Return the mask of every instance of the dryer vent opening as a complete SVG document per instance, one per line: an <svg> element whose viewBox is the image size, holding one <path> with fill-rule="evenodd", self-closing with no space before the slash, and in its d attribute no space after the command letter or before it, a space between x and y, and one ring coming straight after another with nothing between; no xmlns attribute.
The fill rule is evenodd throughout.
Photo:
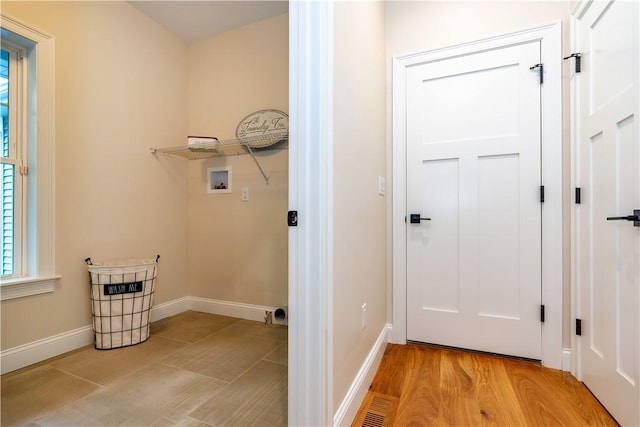
<svg viewBox="0 0 640 427"><path fill-rule="evenodd" d="M274 320L278 323L283 324L287 324L288 322L288 307L284 306L286 307L278 308L274 311Z"/></svg>

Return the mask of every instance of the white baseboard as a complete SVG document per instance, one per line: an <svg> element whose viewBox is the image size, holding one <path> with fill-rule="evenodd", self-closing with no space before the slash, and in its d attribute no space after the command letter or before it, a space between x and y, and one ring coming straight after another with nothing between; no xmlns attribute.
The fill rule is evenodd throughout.
<svg viewBox="0 0 640 427"><path fill-rule="evenodd" d="M191 309L191 297L185 297L155 305L151 310L151 322L153 322L169 317L182 313Z"/></svg>
<svg viewBox="0 0 640 427"><path fill-rule="evenodd" d="M93 343L93 325L83 327L22 345L0 352L0 373L4 374L28 366ZM263 322L265 321L265 312L273 312L276 308L240 303L194 297L184 297L154 306L151 310L151 318L152 322L190 310ZM284 324L274 319L273 324Z"/></svg>
<svg viewBox="0 0 640 427"><path fill-rule="evenodd" d="M562 365L561 369L564 371L571 372L571 349L569 348L563 348L562 355Z"/></svg>
<svg viewBox="0 0 640 427"><path fill-rule="evenodd" d="M9 349L0 353L0 359L1 373L4 374L47 359L78 348L91 344L94 339L92 326L87 326L59 334L43 339Z"/></svg>
<svg viewBox="0 0 640 427"><path fill-rule="evenodd" d="M196 311L256 321L264 322L267 311L272 313L277 309L273 307L263 306L241 303L219 300L194 297L190 297L190 309ZM272 321L276 324L280 323L272 315Z"/></svg>
<svg viewBox="0 0 640 427"><path fill-rule="evenodd" d="M377 339L357 374L340 406L334 415L333 426L350 426L356 416L358 411L381 362L391 328L391 324L386 324Z"/></svg>

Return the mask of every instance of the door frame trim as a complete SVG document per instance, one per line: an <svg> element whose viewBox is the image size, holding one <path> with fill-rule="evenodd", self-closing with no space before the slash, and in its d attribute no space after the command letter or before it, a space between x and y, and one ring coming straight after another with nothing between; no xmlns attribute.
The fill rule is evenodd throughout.
<svg viewBox="0 0 640 427"><path fill-rule="evenodd" d="M556 21L548 24L457 45L393 58L393 119L392 124L393 176L392 240L393 262L392 285L393 329L390 342L405 344L407 339L406 298L407 274L406 231L406 132L406 68L419 64L480 51L539 40L542 46L541 55L545 73L542 91L542 179L545 186L545 200L542 210L542 302L545 306L545 321L542 325L542 364L551 368L562 369L563 277L563 237L562 178L563 173L562 114L562 70L561 21Z"/></svg>
<svg viewBox="0 0 640 427"><path fill-rule="evenodd" d="M289 141L289 209L298 211L298 225L288 230L288 288L289 292L288 367L288 425L330 425L334 416L333 401L333 171L333 2L296 2L289 3Z"/></svg>
<svg viewBox="0 0 640 427"><path fill-rule="evenodd" d="M580 288L577 282L577 268L578 264L577 249L577 238L576 203L570 203L571 231L571 311L570 315L571 331L571 372L578 380L582 381L581 362L581 350L576 332L575 318L580 318ZM570 153L570 188L574 189L577 185L576 151L579 135L578 107L579 95L577 76L572 70L568 77L570 86ZM570 46L571 52L576 52L579 46L578 37L578 30L579 20L586 12L591 2L586 2L579 0L570 17Z"/></svg>

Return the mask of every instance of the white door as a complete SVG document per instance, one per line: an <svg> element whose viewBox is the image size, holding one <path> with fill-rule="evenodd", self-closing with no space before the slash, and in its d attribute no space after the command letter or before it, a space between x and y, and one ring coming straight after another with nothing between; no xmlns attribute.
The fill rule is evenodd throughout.
<svg viewBox="0 0 640 427"><path fill-rule="evenodd" d="M541 359L541 209L540 196L541 174L541 86L539 69L529 69L540 62L540 40L415 65L407 70L407 337L411 340L537 359ZM430 219L411 224L409 214L417 214Z"/></svg>
<svg viewBox="0 0 640 427"><path fill-rule="evenodd" d="M581 203L576 206L577 281L579 294L582 334L579 340L581 364L581 378L621 425L640 425L640 217L636 226L630 218L612 219L616 217L631 217L640 206L640 158L638 116L639 87L638 53L638 2L593 2L578 22L578 43L582 52L582 72L575 75L578 82L578 140L576 150L576 181L581 190Z"/></svg>

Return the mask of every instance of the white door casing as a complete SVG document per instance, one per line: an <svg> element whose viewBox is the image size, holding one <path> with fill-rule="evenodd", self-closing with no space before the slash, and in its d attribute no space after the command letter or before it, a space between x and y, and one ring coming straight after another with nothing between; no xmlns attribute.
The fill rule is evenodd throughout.
<svg viewBox="0 0 640 427"><path fill-rule="evenodd" d="M289 227L288 276L289 289L288 391L288 425L322 426L331 424L334 414L332 402L333 378L332 342L333 338L332 315L333 290L332 273L333 245L332 241L333 167L332 141L333 93L332 73L333 67L333 2L291 2L289 7L290 57L289 102L290 124L289 141L289 209L298 211L298 227Z"/></svg>
<svg viewBox="0 0 640 427"><path fill-rule="evenodd" d="M582 5L575 12L575 48L581 53L582 71L574 74L575 154L574 165L575 185L581 189L581 203L575 206L575 225L574 229L576 316L581 319L582 334L576 341L578 375L621 425L640 425L640 227L635 227L632 221L606 219L633 215L635 209L640 209L640 150L638 117L640 92L639 79L639 6L637 2L599 1Z"/></svg>
<svg viewBox="0 0 640 427"><path fill-rule="evenodd" d="M546 366L560 368L562 357L562 172L561 85L561 24L557 22L551 24L442 49L394 58L393 95L393 170L394 185L393 216L393 329L391 341L404 344L407 339L407 241L405 216L409 214L407 207L407 110L408 70L416 65L469 54L474 52L490 50L509 45L515 45L541 42L541 61L544 65L544 83L541 87L542 111L542 181L545 186L545 202L542 209L542 302L546 307L546 318L542 328L542 350L541 359Z"/></svg>
<svg viewBox="0 0 640 427"><path fill-rule="evenodd" d="M530 68L540 63L541 42L536 40L527 43L504 46L416 65L407 70L407 206L409 214L417 212L431 219L407 225L407 339L417 341L536 359L541 358L541 154L540 68Z"/></svg>

